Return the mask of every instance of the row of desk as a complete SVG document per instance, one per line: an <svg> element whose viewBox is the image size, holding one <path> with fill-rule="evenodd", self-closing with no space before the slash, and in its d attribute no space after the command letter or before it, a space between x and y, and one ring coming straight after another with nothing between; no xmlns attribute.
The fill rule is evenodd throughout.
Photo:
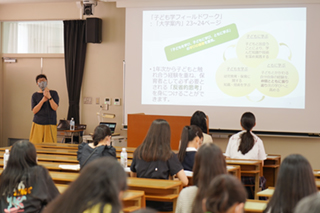
<svg viewBox="0 0 320 213"><path fill-rule="evenodd" d="M68 186L65 185L75 180L78 175L78 171L72 170L66 170L59 167L62 164L69 164L74 165L78 164L76 157L76 153L78 146L74 144L42 144L36 145L38 156L38 163L47 168L50 172L50 174L60 190ZM171 188L163 189L167 195L159 194L161 186L160 181L165 181L164 183L169 184L170 181L166 180L160 180L133 178L128 178L129 190L143 190L145 193L145 197L137 196L141 198L132 201L128 201L134 197L129 196L129 200L127 199L124 211L127 212L131 212L131 210L136 209L143 199L159 201L172 201L175 207L177 198L182 186L180 181L173 181L180 184L178 188ZM259 188L258 186L259 181L259 176L265 172L264 168L269 168L269 166L277 173L276 169L280 166L280 156L270 156L265 163L266 167L262 167L261 161L233 160L227 160L228 168L228 172L239 178L242 175L252 175L256 177L256 193ZM261 212L258 207L259 206L261 210L266 205L265 202L255 201L251 201L249 200L246 205L246 212ZM128 163L130 166L135 148L127 148L128 156ZM121 147L116 147L118 159L120 157ZM3 164L2 159L0 159L0 168ZM0 152L4 152L5 148L0 148ZM188 176L190 182L192 182L192 176ZM148 188L147 184L148 180L150 184ZM2 158L3 154L0 154L0 158ZM140 184L135 185L138 181ZM277 162L279 165L275 165ZM131 195L135 194L131 192Z"/></svg>

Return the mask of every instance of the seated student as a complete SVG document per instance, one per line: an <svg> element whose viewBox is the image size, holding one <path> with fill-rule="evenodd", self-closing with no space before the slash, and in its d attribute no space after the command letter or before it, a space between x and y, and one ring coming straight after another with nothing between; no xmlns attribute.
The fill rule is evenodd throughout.
<svg viewBox="0 0 320 213"><path fill-rule="evenodd" d="M256 125L255 117L251 112L247 112L242 115L241 120L241 125L243 129L243 131L231 136L228 143L226 150L225 155L230 158L241 159L264 160L265 160L267 156L265 152L264 146L262 140L252 132L253 127Z"/></svg>
<svg viewBox="0 0 320 213"><path fill-rule="evenodd" d="M241 159L258 160L262 160L262 166L264 161L267 157L262 140L251 131L256 124L255 116L250 112L245 112L242 116L240 121L243 131L231 136L228 143L225 154L226 158ZM255 182L254 177L241 177L242 181L245 185L247 184L254 185ZM261 177L259 182L260 188L265 189L266 178ZM253 199L254 196L251 189L247 187L249 198Z"/></svg>
<svg viewBox="0 0 320 213"><path fill-rule="evenodd" d="M213 142L212 137L212 136L208 134L207 117L205 113L201 111L196 111L192 116L190 121L190 125L195 125L199 127L202 131L203 135L203 143L208 143Z"/></svg>
<svg viewBox="0 0 320 213"><path fill-rule="evenodd" d="M172 176L176 175L183 185L188 185L188 180L185 174L182 166L178 159L177 155L171 150L170 144L170 140L171 136L170 129L168 122L162 119L158 119L153 121L143 142L134 152L133 158L130 169L131 169L131 176L134 177L148 178L159 179L169 179L170 174ZM147 206L155 209L159 211L172 211L172 203L165 203L161 202L147 201Z"/></svg>
<svg viewBox="0 0 320 213"><path fill-rule="evenodd" d="M196 155L193 170L193 182L194 186L190 186L185 188L180 192L177 203L176 213L191 213L202 212L202 201L210 183L212 179L221 174L227 174L226 162L221 149L212 143L206 143L201 145Z"/></svg>
<svg viewBox="0 0 320 213"><path fill-rule="evenodd" d="M313 171L307 159L302 156L298 154L290 155L283 160L280 167L274 193L269 202L264 212L265 213L292 213L296 204L303 198L309 195L313 194L317 192L317 188L315 182Z"/></svg>
<svg viewBox="0 0 320 213"><path fill-rule="evenodd" d="M194 125L190 125L192 126L185 126L182 131L180 148L178 154L179 161L181 162L184 170L192 171L194 163L195 153L196 155L197 150L202 143L203 136L202 132L200 128Z"/></svg>
<svg viewBox="0 0 320 213"><path fill-rule="evenodd" d="M203 200L203 212L210 213L244 213L244 205L246 201L247 194L245 189L242 183L236 178L230 175L219 175L212 180L209 186L206 194Z"/></svg>
<svg viewBox="0 0 320 213"><path fill-rule="evenodd" d="M35 147L31 142L24 140L13 143L7 165L7 166L3 171L0 177L0 191L1 197L0 208L0 212L32 212L36 213L41 212L44 206L46 205L57 196L60 194L49 174L47 169L37 164L37 156Z"/></svg>
<svg viewBox="0 0 320 213"><path fill-rule="evenodd" d="M310 195L300 200L296 206L294 210L294 213L319 213L320 211L320 195L319 193L315 193L315 194Z"/></svg>
<svg viewBox="0 0 320 213"><path fill-rule="evenodd" d="M122 208L121 200L123 193L127 187L127 176L122 166L113 157L102 157L91 162L81 171L79 177L73 182L71 184L63 194L58 197L53 201L44 209L43 213L120 213Z"/></svg>
<svg viewBox="0 0 320 213"><path fill-rule="evenodd" d="M105 125L100 125L95 128L93 136L93 143L83 143L79 145L77 153L77 159L79 162L81 169L87 164L95 159L105 156L111 156L115 158L116 160L116 152L115 148L111 145L111 131L109 127Z"/></svg>

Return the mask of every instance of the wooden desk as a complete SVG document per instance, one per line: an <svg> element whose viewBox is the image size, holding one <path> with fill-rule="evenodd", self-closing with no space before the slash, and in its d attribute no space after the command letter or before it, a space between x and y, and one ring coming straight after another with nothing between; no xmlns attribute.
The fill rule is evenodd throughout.
<svg viewBox="0 0 320 213"><path fill-rule="evenodd" d="M73 156L77 157L77 150L63 149L58 149L44 148L40 148L36 147L36 151L38 155L40 154L53 155L59 156L57 155L66 156ZM4 150L9 148L7 147L3 148L0 148L0 155L5 152L6 151ZM128 160L129 159L133 159L133 153L127 153ZM116 157L120 159L120 152L116 152Z"/></svg>
<svg viewBox="0 0 320 213"><path fill-rule="evenodd" d="M273 194L275 189L274 187L270 187L266 189L257 193L258 197L268 197L268 198L272 197Z"/></svg>
<svg viewBox="0 0 320 213"><path fill-rule="evenodd" d="M82 141L81 133L85 130L82 129L78 129L80 130L60 130L60 131L58 130L60 135L63 136L62 143L66 141L65 140L66 138L70 138L71 140L71 144L73 144L73 138L74 136L78 136L79 140L79 143L83 142Z"/></svg>
<svg viewBox="0 0 320 213"><path fill-rule="evenodd" d="M126 190L123 195L122 199L123 207L123 212L127 213L132 212L145 207L146 202L145 201L145 195L144 191L128 190ZM67 189L69 185L63 184L55 184L61 194Z"/></svg>
<svg viewBox="0 0 320 213"><path fill-rule="evenodd" d="M248 199L245 204L245 213L261 213L263 212L267 205L267 201L257 200L252 200Z"/></svg>
<svg viewBox="0 0 320 213"><path fill-rule="evenodd" d="M258 197L268 197L268 198L272 197L273 194L275 189L274 187L269 187L269 188L264 190L257 193ZM320 189L320 179L315 179L316 185L318 189L319 191Z"/></svg>
<svg viewBox="0 0 320 213"><path fill-rule="evenodd" d="M129 189L134 190L140 190L145 192L145 194L146 200L155 201L169 202L173 202L173 212L175 212L177 200L179 194L182 188L182 184L181 181L173 180L152 179L142 178L128 178L128 185Z"/></svg>
<svg viewBox="0 0 320 213"><path fill-rule="evenodd" d="M76 156L57 155L52 155L54 154L49 155L41 154L37 154L38 162L56 162L66 164L77 164L79 163ZM129 167L130 166L132 162L132 160L128 159L127 163ZM0 159L3 159L3 155L0 154ZM119 161L121 160L119 159L118 159Z"/></svg>
<svg viewBox="0 0 320 213"><path fill-rule="evenodd" d="M264 176L266 179L266 187L274 187L277 179L279 169L281 162L281 156L279 155L269 154L271 155L268 155L266 160L264 160L263 172Z"/></svg>
<svg viewBox="0 0 320 213"><path fill-rule="evenodd" d="M144 191L130 190L126 190L124 193L122 200L123 206L123 212L126 213L135 211L142 208L145 208L146 203L145 199L145 195Z"/></svg>
<svg viewBox="0 0 320 213"><path fill-rule="evenodd" d="M259 177L263 175L262 166L262 161L258 160L252 160L234 159L227 159L226 161L227 165L239 165L240 167L241 172L241 176L254 176L255 178L255 189L254 198L257 199L258 199L257 193L259 190Z"/></svg>
<svg viewBox="0 0 320 213"><path fill-rule="evenodd" d="M176 204L178 196L182 188L182 184L181 181L171 180L154 179L138 178L128 178L127 181L129 190L133 190L144 191L146 200L158 201L162 201L173 202L174 211L175 213ZM80 175L77 173L55 172L49 171L49 173L56 184L68 184L76 179Z"/></svg>
<svg viewBox="0 0 320 213"><path fill-rule="evenodd" d="M241 180L241 176L240 167L241 166L229 165L227 167L227 172L232 175L236 177L240 180ZM193 172L191 171L184 171L188 179L188 186L192 186L193 184Z"/></svg>

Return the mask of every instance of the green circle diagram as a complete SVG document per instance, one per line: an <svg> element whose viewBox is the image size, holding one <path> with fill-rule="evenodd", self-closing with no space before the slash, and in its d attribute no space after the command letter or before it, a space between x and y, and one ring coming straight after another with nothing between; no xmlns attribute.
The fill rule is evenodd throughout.
<svg viewBox="0 0 320 213"><path fill-rule="evenodd" d="M268 96L273 97L282 97L289 94L297 87L299 80L299 75L297 69L289 62L282 59L272 59L274 60L269 60L261 64L257 69L256 82L258 82L257 89L262 93Z"/></svg>
<svg viewBox="0 0 320 213"><path fill-rule="evenodd" d="M279 50L279 46L275 38L270 34L266 32L262 31L252 31L243 35L238 41L236 49L237 55L241 62L242 62L249 67L256 67L263 62L267 60L274 59L277 57Z"/></svg>
<svg viewBox="0 0 320 213"><path fill-rule="evenodd" d="M248 67L244 64L238 59L230 59L219 66L219 67L216 73L216 82L221 91L231 96L235 97L239 97L247 95L251 93L256 87L254 74L256 73L255 68Z"/></svg>

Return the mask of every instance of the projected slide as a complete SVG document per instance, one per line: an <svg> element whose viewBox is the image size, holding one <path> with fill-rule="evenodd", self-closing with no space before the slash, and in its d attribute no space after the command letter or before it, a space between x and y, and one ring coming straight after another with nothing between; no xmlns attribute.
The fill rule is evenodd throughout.
<svg viewBox="0 0 320 213"><path fill-rule="evenodd" d="M274 8L260 9L255 8L251 9L227 9L143 11L142 85L142 104L157 105L180 105L213 106L248 107L288 108L305 109L305 66L306 44L306 8Z"/></svg>

